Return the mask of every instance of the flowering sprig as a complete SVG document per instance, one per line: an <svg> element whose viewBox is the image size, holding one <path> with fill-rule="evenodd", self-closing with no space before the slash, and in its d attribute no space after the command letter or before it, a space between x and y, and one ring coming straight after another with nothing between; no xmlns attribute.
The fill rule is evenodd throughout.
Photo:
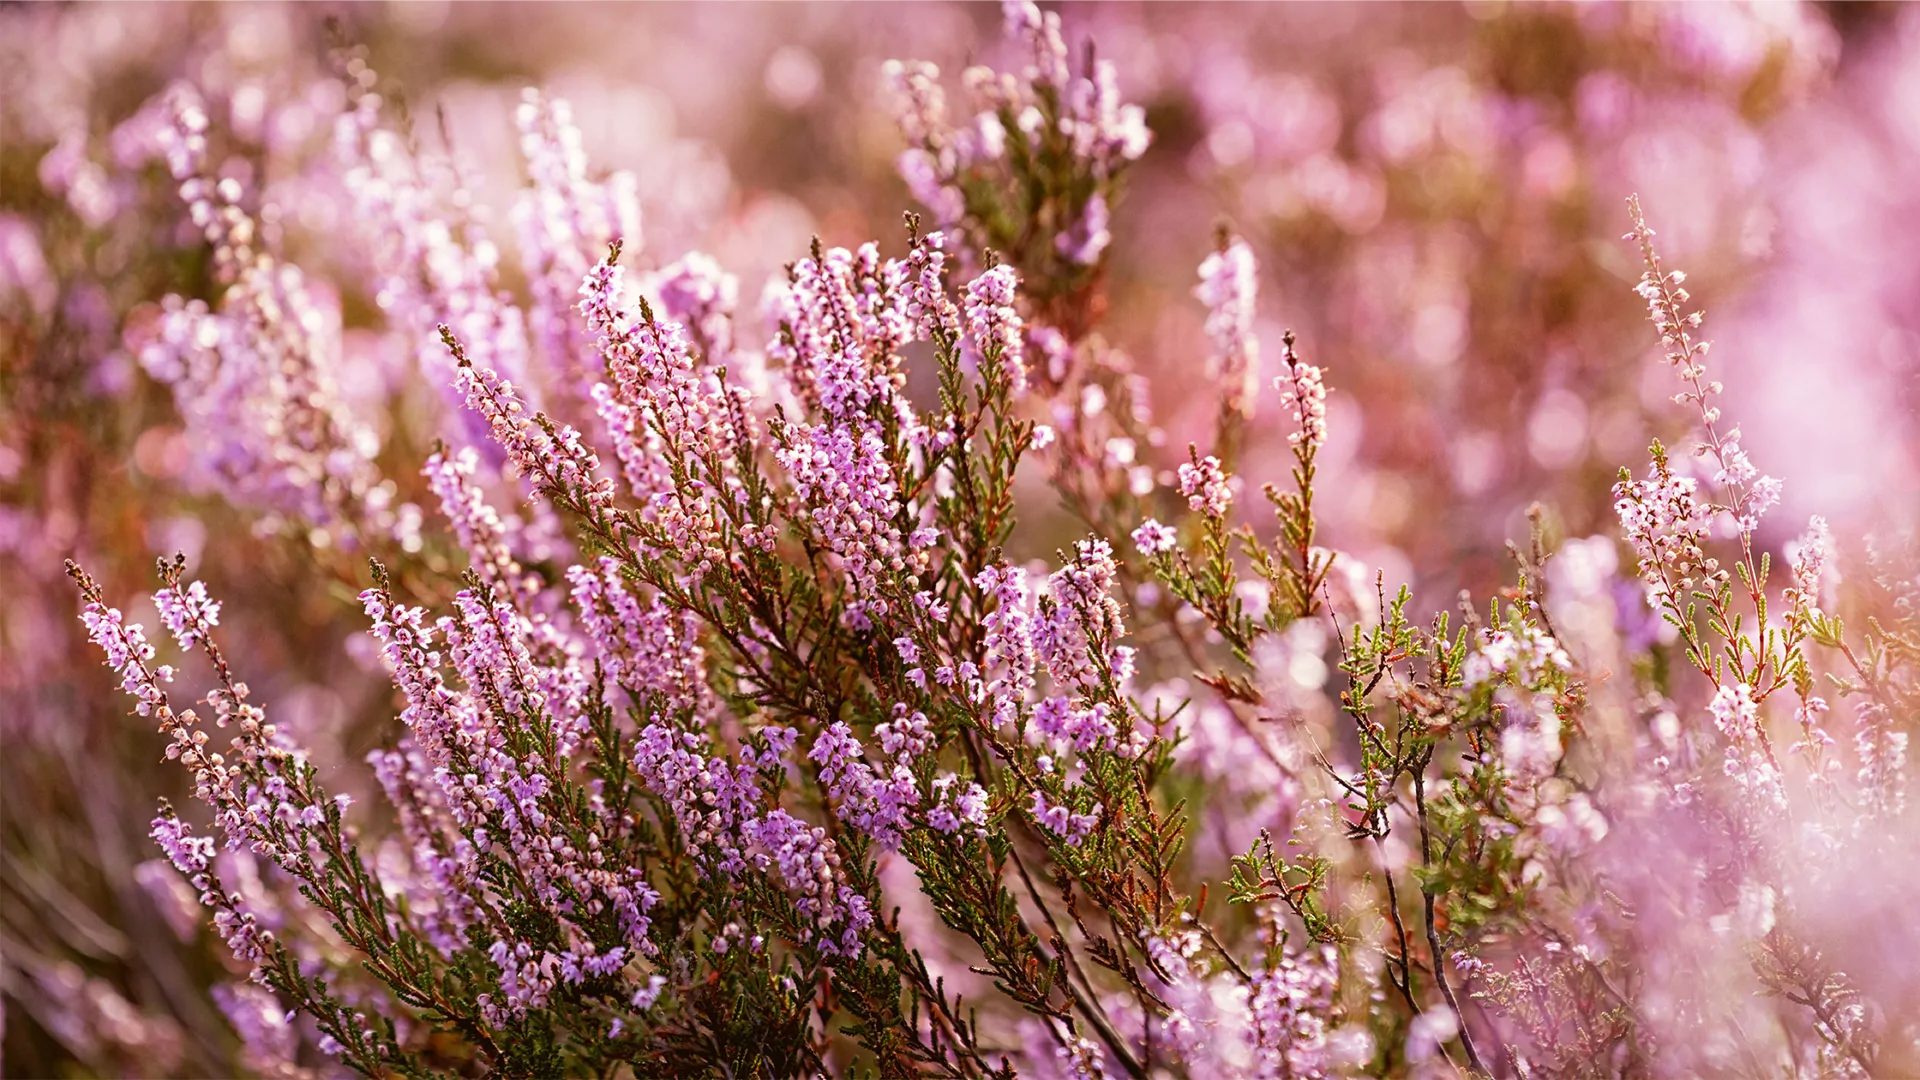
<svg viewBox="0 0 1920 1080"><path fill-rule="evenodd" d="M1826 763L1825 700L1815 695L1809 641L1835 648L1856 677L1833 679L1843 692L1873 694L1871 670L1845 640L1838 620L1817 610L1827 546L1818 523L1798 549L1792 582L1782 594L1786 617L1777 621L1769 615L1770 554L1756 550L1759 518L1778 500L1779 482L1760 476L1740 445L1739 431L1720 431L1721 411L1711 402L1723 388L1706 376L1707 343L1694 338L1702 315L1686 310L1685 275L1664 269L1636 198L1629 200L1631 233L1646 266L1637 290L1686 389L1674 399L1697 410L1702 438L1698 453L1717 467L1712 480L1721 498L1707 502L1693 479L1679 476L1658 442L1653 443L1653 475L1640 482L1623 470L1616 505L1653 605L1678 632L1689 661L1715 688L1706 708L1722 744L1720 777L1694 773L1679 787L1688 799L1726 784L1725 807L1747 880L1742 897L1765 896L1764 937L1755 955L1754 971L1774 992L1813 1011L1826 1054L1869 1072L1879 1046L1838 1004L1852 993L1843 974L1829 970L1792 930L1776 924L1773 886L1761 884L1774 869L1772 852L1750 840L1780 821L1812 811L1794 798L1767 724L1766 701L1789 686L1799 700L1795 713L1803 736L1799 749L1815 770L1811 780L1816 799L1832 800L1831 769ZM1883 705L1872 700L1862 708L1859 785L1868 802L1885 806L1878 719ZM1713 524L1726 519L1739 545L1731 574L1712 554ZM1747 610L1736 609L1736 578ZM1695 621L1704 613L1705 633Z"/></svg>
<svg viewBox="0 0 1920 1080"><path fill-rule="evenodd" d="M1703 438L1698 452L1718 466L1713 481L1723 493L1724 503L1698 503L1692 479L1675 476L1657 442L1653 450L1654 478L1637 488L1626 474L1616 489L1620 513L1663 615L1681 630L1693 664L1718 685L1746 683L1760 701L1794 681L1801 658L1802 630L1776 627L1769 620L1767 586L1770 558L1756 553L1755 532L1761 517L1779 498L1779 481L1760 475L1740 445L1739 429L1721 432L1721 411L1712 401L1723 390L1719 381L1708 379L1705 360L1710 344L1693 336L1703 321L1700 311L1688 311L1684 272L1665 270L1636 197L1628 203L1634 229L1625 237L1637 244L1646 268L1635 291L1647 302L1650 318L1666 351L1664 356L1685 385L1674 401L1696 408ZM1737 537L1740 551L1731 574L1703 552L1711 515L1727 514ZM1693 599L1705 604L1709 630L1722 642L1718 650L1709 649L1694 626ZM1735 578L1755 622L1749 634L1745 614L1734 609Z"/></svg>
<svg viewBox="0 0 1920 1080"><path fill-rule="evenodd" d="M266 246L256 216L242 206L244 189L233 177L217 177L209 159L206 110L194 92L176 87L169 98L170 120L159 132L181 200L211 249L221 293L216 308L198 299L168 296L155 326L134 340L140 361L151 375L170 386L181 416L194 435L201 481L267 513L261 524L267 530L297 527L317 546L363 546L393 538L408 546L417 535L419 511L400 501L395 483L383 477L375 461L381 442L369 424L350 409L335 378L343 353L338 313L319 302L299 268L276 258Z"/></svg>
<svg viewBox="0 0 1920 1080"><path fill-rule="evenodd" d="M1134 546L1178 599L1200 612L1244 664L1251 664L1254 643L1265 635L1284 631L1292 622L1312 616L1321 606L1324 587L1333 564L1334 554L1317 545L1313 502L1317 452L1325 437L1324 390L1320 369L1300 359L1291 330L1283 338L1288 371L1274 382L1299 429L1288 436L1294 459L1294 490L1286 493L1269 484L1262 491L1274 509L1279 528L1279 544L1264 544L1249 527L1231 528L1229 517L1234 491L1220 459L1189 447L1189 461L1177 468L1178 492L1191 512L1199 516L1199 560L1191 558L1178 542L1177 531L1149 517L1133 533ZM1268 597L1264 612L1249 611L1234 555L1236 546L1266 587ZM1257 702L1258 694L1241 680L1222 681L1232 695Z"/></svg>
<svg viewBox="0 0 1920 1080"><path fill-rule="evenodd" d="M1055 313L1070 336L1079 336L1088 322L1089 293L1110 242L1110 215L1125 168L1144 153L1151 139L1140 106L1122 103L1113 62L1095 59L1084 73L1073 73L1058 15L1027 0L1006 0L1003 13L1007 40L1024 58L1017 74L973 66L964 75L976 112L961 125L950 120L937 66L922 62L889 61L883 70L898 124L910 147L898 159L898 170L912 192L943 228L959 228L975 251L1000 250L1035 283L1032 296Z"/></svg>
<svg viewBox="0 0 1920 1080"><path fill-rule="evenodd" d="M1333 566L1334 554L1316 545L1316 525L1313 510L1314 482L1317 475L1316 459L1327 433L1324 401L1326 392L1322 370L1298 356L1294 334L1289 330L1283 337L1284 359L1288 370L1274 381L1297 429L1287 435L1294 462L1292 472L1294 491L1285 493L1270 485L1263 490L1276 512L1285 558L1269 561L1257 552L1253 555L1255 567L1284 600L1295 617L1308 618L1319 608L1321 591Z"/></svg>
<svg viewBox="0 0 1920 1080"><path fill-rule="evenodd" d="M483 417L467 409L448 356L434 328L446 324L465 343L478 364L524 382L530 370L526 315L500 284L499 249L476 215L464 175L455 162L422 154L414 138L382 122L390 102L376 89L380 79L358 56L343 60L350 103L334 124L335 152L356 219L369 228L377 304L412 347L412 352L457 423L449 437L498 461Z"/></svg>
<svg viewBox="0 0 1920 1080"><path fill-rule="evenodd" d="M555 422L543 413L530 413L515 385L491 369L477 366L461 342L444 325L439 328L443 343L454 359L457 383L468 407L484 419L495 442L503 448L509 461L555 505L605 525L612 501L613 483L599 474L599 460L575 428Z"/></svg>
<svg viewBox="0 0 1920 1080"><path fill-rule="evenodd" d="M247 704L247 686L235 681L211 633L219 611L200 583L182 584L180 561L161 562L162 592L157 604L177 641L204 654L214 667L220 685L208 695L218 727L235 729L226 753L209 749L210 737L193 711L175 712L160 683L172 679L171 669L148 666L154 652L138 629L107 604L93 577L70 561L67 568L87 604L89 629L145 715L156 717L169 740L167 755L193 773L196 797L212 808L224 846L266 856L296 884L305 898L329 914L334 929L389 975L389 986L410 988L424 1000L435 992L414 983L407 973L414 955L390 910L379 882L361 860L342 819L343 799L330 798L318 787L313 767L287 744L258 708ZM307 971L237 894L222 888L213 864L215 840L193 835L168 806L152 825L155 839L212 912L220 935L255 980L290 998L317 1021L345 1061L368 1073L390 1066L408 1070L408 1061L395 1044L392 1023L364 1017L343 1006L325 978Z"/></svg>
<svg viewBox="0 0 1920 1080"><path fill-rule="evenodd" d="M1254 328L1258 282L1257 262L1249 245L1223 228L1218 234L1215 251L1201 262L1194 294L1208 308L1205 328L1211 347L1207 359L1207 375L1222 386L1223 429L1233 427L1251 417L1259 378L1259 343Z"/></svg>
<svg viewBox="0 0 1920 1080"><path fill-rule="evenodd" d="M527 317L528 334L543 365L559 414L570 418L584 403L598 374L590 360L593 331L575 300L578 285L600 253L616 239L625 238L637 247L640 227L636 180L631 174L616 172L600 180L589 179L586 153L569 104L532 89L525 91L515 113L523 156L531 182L514 211L525 269L533 294Z"/></svg>

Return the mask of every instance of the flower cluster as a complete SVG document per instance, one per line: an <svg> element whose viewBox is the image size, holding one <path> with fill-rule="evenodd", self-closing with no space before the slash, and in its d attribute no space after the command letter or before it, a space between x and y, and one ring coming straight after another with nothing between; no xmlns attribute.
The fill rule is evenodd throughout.
<svg viewBox="0 0 1920 1080"><path fill-rule="evenodd" d="M1014 306L1018 277L1010 266L998 266L983 272L967 285L966 313L969 347L978 364L994 366L997 378L1005 382L1015 395L1026 390L1027 378L1021 319Z"/></svg>
<svg viewBox="0 0 1920 1080"><path fill-rule="evenodd" d="M1640 562L1642 576L1648 579L1650 589L1661 599L1685 592L1705 569L1707 559L1703 546L1709 535L1710 508L1699 499L1697 481L1677 474L1663 450L1656 444L1649 477L1636 481L1625 470L1614 489L1616 510L1625 536Z"/></svg>
<svg viewBox="0 0 1920 1080"><path fill-rule="evenodd" d="M837 804L838 816L871 837L883 847L897 848L908 816L918 805L920 796L911 767L914 749L903 744L890 769L882 772L868 765L862 757L862 746L845 723L840 721L820 733L807 757L819 767L820 782ZM923 729L925 716L917 717Z"/></svg>
<svg viewBox="0 0 1920 1080"><path fill-rule="evenodd" d="M1078 846L1099 824L1100 816L1097 811L1077 813L1068 805L1050 802L1044 791L1035 790L1032 795L1029 811L1038 825L1070 846Z"/></svg>
<svg viewBox="0 0 1920 1080"><path fill-rule="evenodd" d="M234 177L216 177L208 160L206 111L195 93L181 88L171 98L171 122L158 133L182 201L209 246L223 288L217 306L171 294L163 300L161 314L138 343L139 360L149 373L172 388L174 400L191 431L202 482L270 512L261 527L298 526L313 530L316 544L363 544L381 536L409 537L418 530L418 511L398 500L394 483L382 477L375 460L381 444L373 429L351 410L336 379L344 356L339 314L317 298L298 267L278 260L259 246L259 222L242 205L244 190Z"/></svg>
<svg viewBox="0 0 1920 1080"><path fill-rule="evenodd" d="M639 225L636 179L627 173L614 173L603 182L590 181L582 139L568 103L528 89L516 112L522 151L532 183L515 209L520 248L533 295L528 314L528 333L563 395L580 395L598 378L590 360L591 332L575 302L576 286L600 253L616 238L638 243Z"/></svg>
<svg viewBox="0 0 1920 1080"><path fill-rule="evenodd" d="M135 698L139 715L149 715L166 704L166 695L160 684L171 681L174 673L170 664L148 668L147 663L157 655L146 638L142 624L127 622L120 610L90 599L80 614L90 639L104 651L106 665L120 676L122 689Z"/></svg>
<svg viewBox="0 0 1920 1080"><path fill-rule="evenodd" d="M1287 373L1276 378L1274 385L1279 392L1281 405L1298 429L1288 435L1288 441L1296 446L1316 448L1324 443L1327 436L1324 375L1320 367L1301 360L1294 351L1292 338L1289 334L1286 351Z"/></svg>
<svg viewBox="0 0 1920 1080"><path fill-rule="evenodd" d="M1095 58L1083 72L1074 73L1059 15L1039 8L1032 0L1005 0L1004 21L1007 42L1019 60L1017 74L975 65L962 74L975 110L962 123L950 119L936 64L888 61L883 72L898 126L910 146L898 157L897 170L912 194L942 225L961 227L978 248L1005 251L1028 273L1059 267L1061 277L1078 278L1100 263L1111 242L1111 205L1121 173L1144 154L1151 140L1142 106L1123 102L1113 61ZM1021 199L1002 204L999 185L986 180L1010 171L1034 182ZM1029 221L1051 227L1051 245L1022 226Z"/></svg>
<svg viewBox="0 0 1920 1080"><path fill-rule="evenodd" d="M1076 544L1073 558L1047 578L1046 587L1037 597L1038 615L1032 637L1035 651L1058 686L1088 693L1108 682L1125 682L1132 670L1133 650L1116 642L1124 633L1119 603L1112 594L1118 569L1109 546L1104 540L1082 540Z"/></svg>
<svg viewBox="0 0 1920 1080"><path fill-rule="evenodd" d="M1699 446L1612 486L1618 532L1563 539L1594 508L1550 503L1507 516L1494 405L1479 426L1367 421L1330 452L1327 376L1287 330L1266 380L1254 309L1263 272L1366 407L1443 383L1481 400L1479 276L1404 268L1472 266L1456 210L1511 224L1474 193L1490 160L1517 161L1526 188L1578 189L1559 115L1619 106L1604 82L1540 109L1521 65L1373 72L1369 109L1353 116L1304 75L1258 82L1257 110L1199 92L1182 168L1248 195L1246 236L1178 237L1161 292L1199 317L1210 399L1155 409L1159 306L1119 199L1153 140L1118 88L1123 67L1152 95L1240 54L1178 56L1136 34L1080 51L1059 14L1019 0L1002 8L1006 57L963 74L972 105L956 119L932 64L889 62L908 188L942 227L859 242L852 207L821 217L822 241L781 240L784 209L756 195L694 251L671 201L639 246L640 175L594 169L572 107L529 90L513 117L521 184L510 242L490 239L482 184L442 118L440 150L348 44L292 129L332 135L323 166L285 182L277 154L225 154L272 84L167 95L125 140L167 158L189 273L159 273L126 331L175 430L129 451L134 470L163 484L175 464L208 520L143 520L141 538L193 549L159 564L155 640L108 600L125 586L72 565L83 631L121 683L175 797L146 826L160 853L132 875L180 940L123 952L103 933L89 963L213 949L152 981L176 995L202 972L232 1066L270 1075L1190 1076L1899 1074L1920 1057L1901 921L1835 918L1912 891L1909 735L1920 704L1920 558L1876 541L1857 571L1850 519L1817 517L1785 548L1764 517L1781 493L1721 408L1684 275L1663 265L1636 200L1629 209L1646 306ZM1584 249L1549 283L1554 312L1527 353L1543 405L1522 429L1531 459L1570 466L1624 425L1615 403L1582 400ZM1438 444L1476 521L1526 521L1503 562L1402 540L1435 500L1374 459ZM1364 289L1301 287L1290 265L1359 245L1408 188L1450 210L1449 231L1368 247ZM34 327L79 317L84 303L39 287L12 214L0 212L0 298L23 297ZM784 44L759 83L800 125L841 57ZM81 219L124 197L63 141L42 185ZM104 514L81 502L43 529L110 553ZM1417 329L1356 344L1317 322L1376 325L1404 297ZM1554 37L1558 13L1492 14L1488 37ZM0 553L56 548L0 514ZM1618 46L1651 16L1633 10L1586 31ZM125 1024L125 1045L187 1045L164 1027ZM0 478L12 484L22 451L0 431ZM32 845L62 816L25 803ZM1257 164L1273 182L1238 190L1231 173ZM126 1001L80 990L106 1018ZM1796 78L1784 54L1753 67Z"/></svg>
<svg viewBox="0 0 1920 1080"><path fill-rule="evenodd" d="M1210 455L1201 459L1194 450L1192 460L1178 467L1179 492L1194 512L1223 517L1231 507L1232 493L1219 459Z"/></svg>
<svg viewBox="0 0 1920 1080"><path fill-rule="evenodd" d="M1725 765L1726 773L1758 803L1777 807L1785 805L1785 796L1777 766L1771 759L1772 751L1759 724L1759 707L1748 684L1742 683L1719 688L1707 707L1714 723L1727 742Z"/></svg>
<svg viewBox="0 0 1920 1080"><path fill-rule="evenodd" d="M1251 416L1259 374L1259 345L1254 329L1258 266L1251 248L1243 239L1223 235L1221 246L1201 263L1195 294L1207 308L1206 332L1212 347L1208 357L1207 374L1224 388L1225 407L1244 417Z"/></svg>

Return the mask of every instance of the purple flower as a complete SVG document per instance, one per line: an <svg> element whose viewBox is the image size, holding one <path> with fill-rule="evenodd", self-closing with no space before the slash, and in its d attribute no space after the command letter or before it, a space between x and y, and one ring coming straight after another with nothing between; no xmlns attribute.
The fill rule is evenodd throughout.
<svg viewBox="0 0 1920 1080"><path fill-rule="evenodd" d="M982 273L967 285L967 351L979 367L983 378L990 378L1007 386L1012 395L1022 394L1028 385L1024 353L1023 323L1016 309L1017 277L1011 266L1001 265Z"/></svg>
<svg viewBox="0 0 1920 1080"><path fill-rule="evenodd" d="M1036 790L1032 794L1030 812L1038 825L1070 846L1079 846L1082 840L1092 832L1099 822L1100 814L1097 806L1087 813L1075 813L1068 805L1050 802L1044 792Z"/></svg>
<svg viewBox="0 0 1920 1080"><path fill-rule="evenodd" d="M1231 507L1232 493L1219 459L1210 455L1204 458L1195 457L1191 462L1182 464L1178 469L1179 491L1193 511L1213 516L1224 516Z"/></svg>
<svg viewBox="0 0 1920 1080"><path fill-rule="evenodd" d="M183 649L191 649L207 630L218 625L220 604L209 599L204 583L196 580L182 589L163 589L156 592L153 597L163 622Z"/></svg>
<svg viewBox="0 0 1920 1080"><path fill-rule="evenodd" d="M1090 266L1097 263L1111 242L1112 237L1108 229L1110 217L1106 196L1096 191L1089 198L1081 214L1066 231L1059 233L1055 240L1056 250L1070 262Z"/></svg>
<svg viewBox="0 0 1920 1080"><path fill-rule="evenodd" d="M1150 557L1176 549L1177 544L1177 534L1174 529L1161 523L1149 517L1131 535L1138 551L1144 556Z"/></svg>
<svg viewBox="0 0 1920 1080"><path fill-rule="evenodd" d="M1118 603L1111 594L1117 572L1109 544L1102 540L1082 540L1076 544L1075 559L1049 577L1046 591L1039 600L1039 617L1033 639L1037 651L1056 683L1065 688L1086 693L1097 688L1106 674L1120 679L1131 666L1131 653L1115 644L1124 631Z"/></svg>

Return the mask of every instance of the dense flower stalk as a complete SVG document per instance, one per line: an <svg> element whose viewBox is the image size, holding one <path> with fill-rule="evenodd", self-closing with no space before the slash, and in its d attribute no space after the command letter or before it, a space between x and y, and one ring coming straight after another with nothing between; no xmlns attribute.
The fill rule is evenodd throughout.
<svg viewBox="0 0 1920 1080"><path fill-rule="evenodd" d="M233 177L217 177L208 159L206 112L196 94L177 88L170 101L170 121L158 135L189 216L206 238L222 288L217 306L175 295L165 298L157 325L137 343L141 363L153 376L173 388L176 405L196 436L196 464L204 482L271 513L262 527L286 523L310 528L317 544L362 544L393 535L407 541L418 529L418 510L399 501L393 483L383 478L374 460L381 444L373 430L350 410L335 377L343 357L339 313L317 299L299 268L279 260L264 246L256 218L242 206L243 188Z"/></svg>
<svg viewBox="0 0 1920 1080"><path fill-rule="evenodd" d="M1259 376L1259 347L1254 328L1257 287L1257 263L1249 245L1237 237L1223 236L1221 246L1201 263L1195 294L1208 309L1205 327L1211 346L1207 362L1207 373L1223 387L1226 408L1244 417L1250 417ZM1292 400L1282 400L1287 407L1299 413Z"/></svg>

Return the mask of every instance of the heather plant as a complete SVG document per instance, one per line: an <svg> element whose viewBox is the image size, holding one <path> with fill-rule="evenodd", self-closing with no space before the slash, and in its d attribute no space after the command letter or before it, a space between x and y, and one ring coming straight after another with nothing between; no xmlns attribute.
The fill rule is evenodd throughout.
<svg viewBox="0 0 1920 1080"><path fill-rule="evenodd" d="M1451 568L1384 562L1325 515L1371 477L1341 442L1376 415L1322 335L1271 327L1259 241L1229 224L1189 235L1173 303L1193 324L1179 438L1155 416L1157 386L1122 343L1131 180L1158 143L1117 59L1070 47L1062 17L1019 0L1003 7L1003 60L964 72L972 116L951 121L934 64L888 60L900 181L918 206L873 239L836 229L784 251L755 316L727 259L643 238L641 178L595 166L577 112L554 93L526 91L514 112L517 189L501 230L444 115L437 131L337 28L314 77L334 116L312 127L305 178L353 220L305 249L278 227L285 187L223 159L220 92L173 83L152 96L134 135L145 180L174 196L186 274L165 272L124 340L182 438L173 475L213 527L271 547L284 600L229 566L160 548L150 638L100 542L67 566L85 630L171 771L136 881L182 946L165 992L212 1003L232 1067L261 1075L1173 1076L1902 1074L1920 1063L1920 988L1909 971L1907 741L1915 688L1914 554L1895 537L1852 551L1822 516L1780 532L1784 490L1729 416L1744 358L1710 353L1701 312L1631 197L1612 303L1645 308L1672 385L1644 465L1584 494L1616 517L1607 532L1577 537L1552 501L1528 510L1497 585L1439 600ZM108 979L111 936L73 915L76 960L8 929L8 966L33 972L32 1015L103 1072L178 1072L207 1025L146 1018ZM317 663L253 640L302 611L369 684L364 728L314 724L279 669ZM53 893L61 880L9 855L10 888Z"/></svg>

